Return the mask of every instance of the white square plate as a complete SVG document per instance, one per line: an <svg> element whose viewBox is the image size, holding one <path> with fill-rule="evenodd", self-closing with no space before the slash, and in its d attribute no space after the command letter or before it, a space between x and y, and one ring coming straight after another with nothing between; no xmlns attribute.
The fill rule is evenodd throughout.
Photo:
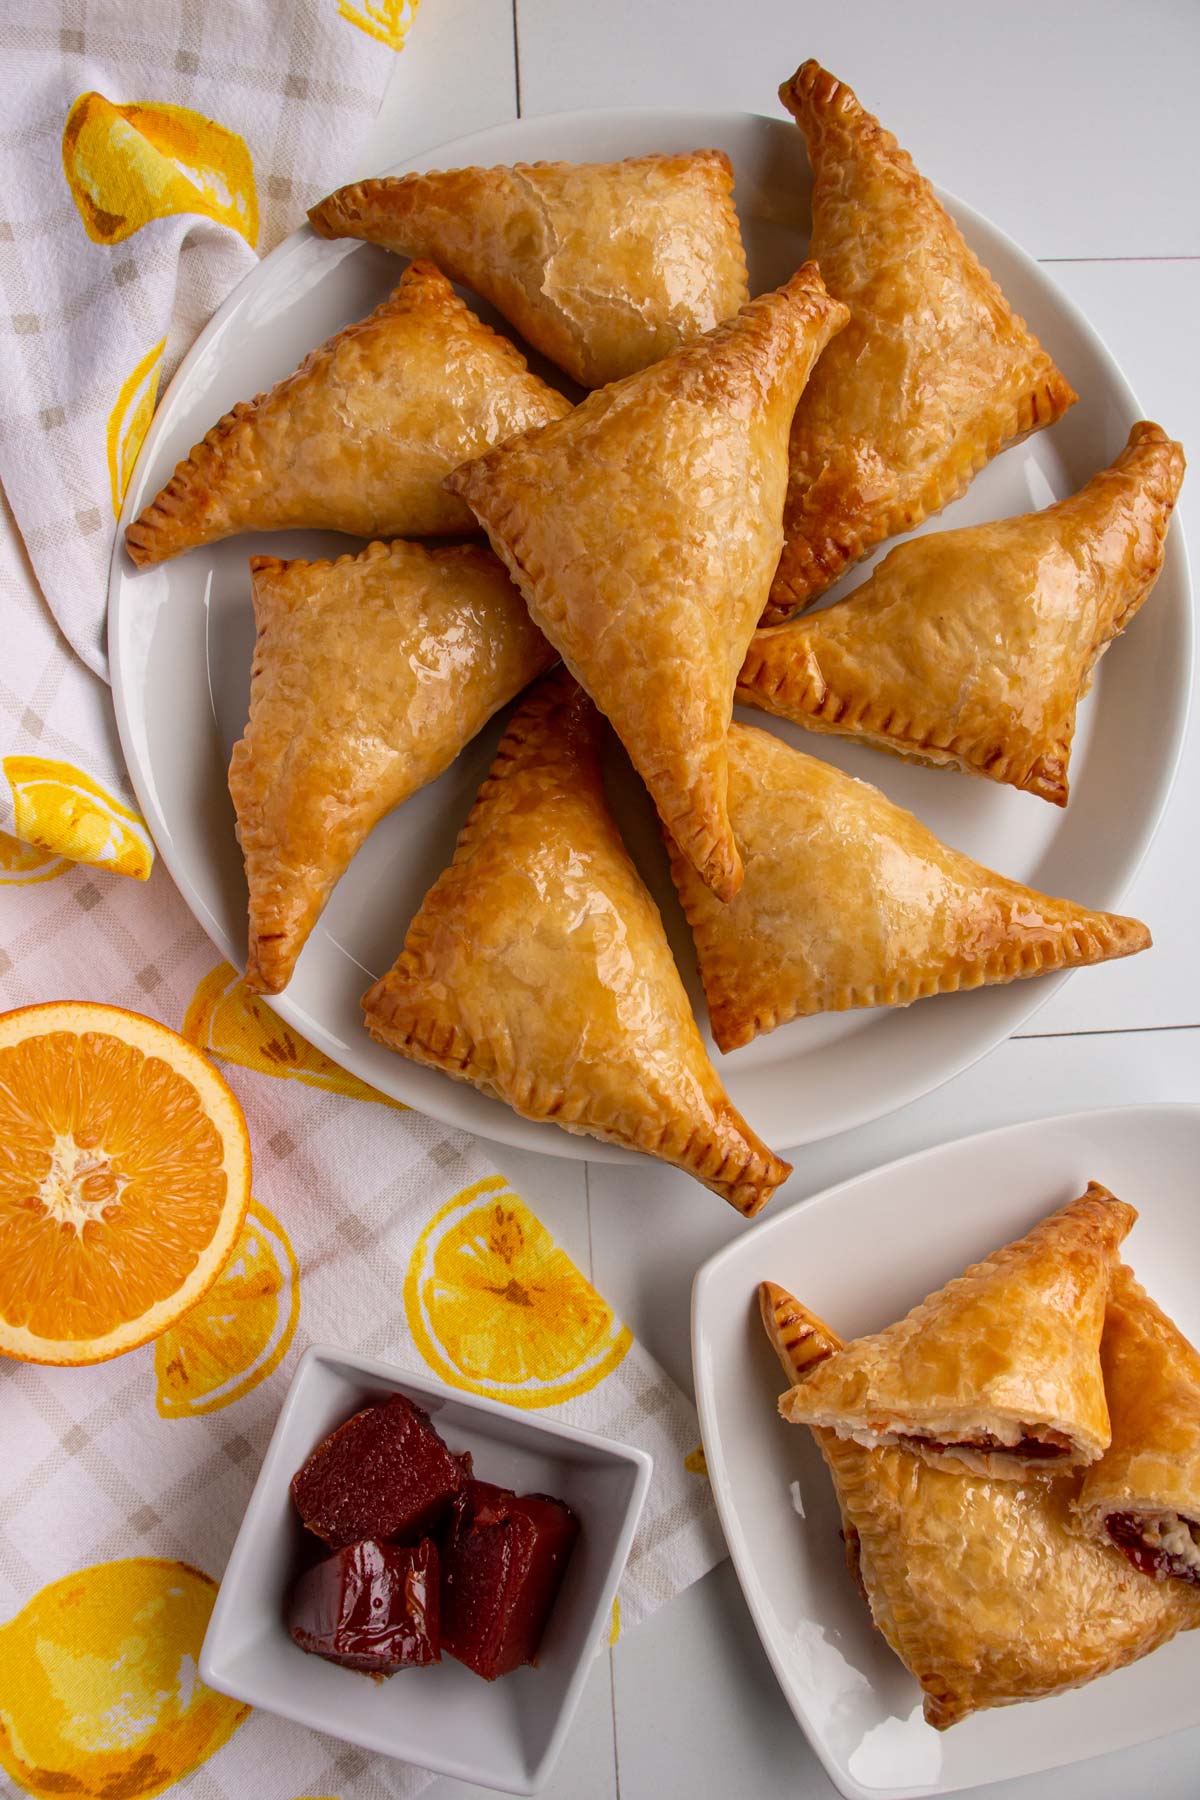
<svg viewBox="0 0 1200 1800"><path fill-rule="evenodd" d="M466 1394L376 1362L314 1345L303 1357L289 1390L226 1569L199 1659L200 1678L213 1689L355 1744L449 1776L514 1793L533 1794L545 1781L565 1737L599 1644L606 1640L613 1602L650 1481L653 1461L645 1451ZM304 1532L288 1493L292 1475L327 1434L361 1407L399 1391L428 1411L452 1452L471 1451L477 1478L527 1493L544 1492L566 1500L580 1520L580 1533L539 1649L538 1663L489 1684L449 1657L436 1667L403 1671L380 1683L300 1650L291 1640L286 1623L286 1596L300 1566Z"/></svg>
<svg viewBox="0 0 1200 1800"><path fill-rule="evenodd" d="M1053 1699L977 1714L942 1735L924 1724L920 1689L878 1634L844 1564L836 1502L826 1469L809 1433L780 1421L774 1405L784 1381L759 1319L756 1288L762 1278L781 1283L848 1337L880 1329L971 1263L1023 1232L1096 1179L1140 1210L1124 1254L1150 1292L1194 1342L1200 1342L1200 1200L1200 1107L1150 1106L1035 1121L951 1143L873 1171L775 1217L729 1245L699 1271L693 1293L693 1357L702 1436L719 1513L744 1594L784 1694L838 1789L852 1800L905 1800L1018 1777L1129 1746L1200 1723L1200 1633L1181 1637L1134 1666Z"/></svg>

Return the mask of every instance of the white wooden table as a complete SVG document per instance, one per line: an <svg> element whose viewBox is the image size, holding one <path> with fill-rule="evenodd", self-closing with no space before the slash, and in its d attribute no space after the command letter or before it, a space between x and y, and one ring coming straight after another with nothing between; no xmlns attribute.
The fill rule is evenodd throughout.
<svg viewBox="0 0 1200 1800"><path fill-rule="evenodd" d="M1200 7L1195 0L1010 0L994 8L952 0L847 0L830 7L782 0L425 0L358 173L371 173L416 151L524 115L614 106L731 108L777 114L776 87L810 53L849 81L937 182L967 199L1045 263L1114 350L1146 412L1200 454L1200 215L1196 93L1200 85ZM1200 868L1200 727L1193 728L1168 816L1123 909L1151 922L1155 951L1069 982L1012 1041L939 1092L870 1127L803 1150L777 1208L856 1173L938 1141L1040 1113L1200 1096L1200 962L1196 932ZM727 1563L600 1658L563 1758L546 1792L550 1800L823 1799L834 1791L779 1694ZM665 1366L690 1392L689 1295L695 1267L743 1225L681 1175L531 1157L496 1146L498 1162ZM1058 1773L989 1790L1000 1800L1196 1799L1200 1792L1200 1730ZM1200 555L1200 474L1193 474L1179 510L1195 556ZM484 1791L445 1780L430 1790L433 1800L461 1800Z"/></svg>

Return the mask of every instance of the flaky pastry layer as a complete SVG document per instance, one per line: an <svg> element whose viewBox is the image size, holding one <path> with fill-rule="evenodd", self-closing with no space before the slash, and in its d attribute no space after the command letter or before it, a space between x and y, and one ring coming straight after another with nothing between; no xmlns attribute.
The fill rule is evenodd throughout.
<svg viewBox="0 0 1200 1800"><path fill-rule="evenodd" d="M1058 419L1077 395L972 252L909 156L862 106L849 88L810 59L779 90L805 136L814 173L810 256L819 264L830 290L851 309L851 323L823 360L796 413L792 434L784 549L762 623L775 623L808 604L877 543L914 526L949 503L1002 448Z"/></svg>
<svg viewBox="0 0 1200 1800"><path fill-rule="evenodd" d="M267 392L233 407L179 465L170 481L126 531L126 548L138 566L156 563L194 547L246 531L306 528L334 530L365 538L452 535L475 529L468 508L445 492L441 481L458 463L531 426L563 416L571 403L529 371L519 351L475 316L435 267L417 262L406 269L393 293L365 319L351 324L310 354L298 370Z"/></svg>
<svg viewBox="0 0 1200 1800"><path fill-rule="evenodd" d="M321 236L361 238L410 257L427 257L491 302L534 346L585 387L599 387L641 369L732 316L749 298L745 258L732 197L733 168L723 151L702 150L680 155L654 155L598 165L551 162L443 171L364 181L340 189L310 211L310 221Z"/></svg>
<svg viewBox="0 0 1200 1800"><path fill-rule="evenodd" d="M1152 422L1136 424L1120 457L1077 494L1037 514L917 538L895 548L856 592L824 609L756 633L738 679L736 699L818 732L852 737L907 759L986 777L1065 806L1077 704L1090 686L1095 665L1114 638L1126 629L1153 587L1162 566L1167 530L1183 476L1183 449Z"/></svg>
<svg viewBox="0 0 1200 1800"><path fill-rule="evenodd" d="M782 288L753 301L729 322L635 375L591 395L567 418L517 439L454 473L446 485L467 501L524 594L533 617L616 730L682 853L714 892L728 900L741 882L741 864L726 808L726 738L737 677L781 548L788 428L797 398L826 343L846 321L846 310L827 296L817 269L808 264Z"/></svg>
<svg viewBox="0 0 1200 1800"><path fill-rule="evenodd" d="M425 897L394 966L364 997L366 1025L377 1041L498 1097L520 1114L638 1150L681 1168L749 1217L760 1209L791 1170L758 1139L731 1103L704 1049L656 907L631 861L605 803L598 757L599 715L569 675L545 677L515 714L455 849L454 860Z"/></svg>
<svg viewBox="0 0 1200 1800"><path fill-rule="evenodd" d="M745 866L744 884L730 903L721 906L672 845L672 872L694 937L714 1037L721 1050L732 1050L793 1019L829 1010L911 1003L925 997L1011 981L1131 954L1150 946L1150 933L1142 923L1045 895L991 871L950 847L876 788L798 751L766 732L734 723L727 738L729 816Z"/></svg>
<svg viewBox="0 0 1200 1800"><path fill-rule="evenodd" d="M251 558L257 641L251 673L249 722L233 753L228 777L249 887L249 946L245 981L251 992L281 992L336 882L378 821L443 772L494 712L556 660L497 558L478 544L432 550L400 540L327 562Z"/></svg>

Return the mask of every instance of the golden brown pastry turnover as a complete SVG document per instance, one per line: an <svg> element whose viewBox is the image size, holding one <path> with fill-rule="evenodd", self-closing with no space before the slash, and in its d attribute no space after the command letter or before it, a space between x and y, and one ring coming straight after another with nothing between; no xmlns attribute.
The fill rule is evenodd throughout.
<svg viewBox="0 0 1200 1800"><path fill-rule="evenodd" d="M855 737L903 757L981 775L1065 806L1077 702L1088 690L1097 660L1138 611L1161 571L1169 522L1183 476L1184 452L1156 424L1136 424L1120 457L1075 495L1039 513L922 537L896 547L856 592L823 610L756 633L739 676L736 699L816 731Z"/></svg>
<svg viewBox="0 0 1200 1800"><path fill-rule="evenodd" d="M939 1467L1016 1480L1094 1465L1109 1444L1110 1426L1099 1353L1111 1275L1137 1213L1094 1182L1084 1194L946 1285L884 1331L855 1340L782 1396L779 1411L791 1422L818 1425L868 1447L897 1444Z"/></svg>
<svg viewBox="0 0 1200 1800"><path fill-rule="evenodd" d="M960 494L984 465L1008 444L1058 419L1077 396L969 248L908 155L861 105L849 88L810 59L779 91L805 136L814 173L810 255L819 265L830 291L851 308L851 322L819 367L794 419L785 525L786 544L763 623L773 623L811 602L878 542L918 524Z"/></svg>
<svg viewBox="0 0 1200 1800"><path fill-rule="evenodd" d="M1116 1543L1138 1569L1160 1581L1172 1578L1200 1587L1200 1354L1143 1290L1130 1270L1122 1266L1115 1271L1100 1350L1112 1424L1112 1441L1102 1458L1087 1471L1078 1500L1078 1512L1086 1531Z"/></svg>
<svg viewBox="0 0 1200 1800"><path fill-rule="evenodd" d="M1139 922L1050 897L994 873L950 847L876 788L795 750L767 732L734 723L728 733L728 810L745 865L745 884L729 905L720 905L669 841L673 876L694 936L715 1042L730 1051L796 1017L863 1006L906 1005L925 996L1007 982L1132 954L1150 946L1150 932Z"/></svg>
<svg viewBox="0 0 1200 1800"><path fill-rule="evenodd" d="M363 998L367 1027L377 1041L505 1101L519 1114L644 1152L683 1169L751 1217L792 1170L761 1143L730 1103L703 1046L656 907L628 855L605 803L597 752L599 720L591 704L564 671L546 678L518 709L458 841L453 861L424 899L394 966Z"/></svg>
<svg viewBox="0 0 1200 1800"><path fill-rule="evenodd" d="M726 738L736 680L780 551L789 423L797 397L825 344L846 318L845 309L828 297L815 266L807 265L782 288L751 303L730 321L643 371L589 396L568 418L524 436L449 476L447 487L467 500L523 592L534 619L616 729L681 851L714 891L727 900L741 883L741 865L726 811Z"/></svg>
<svg viewBox="0 0 1200 1800"><path fill-rule="evenodd" d="M249 951L245 982L252 992L281 992L333 887L378 821L442 772L495 711L556 659L498 560L481 545L432 550L400 541L328 562L251 559L258 638L251 676L249 724L233 752L229 775L249 888Z"/></svg>
<svg viewBox="0 0 1200 1800"><path fill-rule="evenodd" d="M309 527L366 537L441 536L474 530L469 510L443 490L442 478L460 462L527 428L560 417L571 409L568 401L530 372L517 348L478 320L434 266L417 262L404 272L396 289L367 319L349 325L310 355L297 371L268 392L234 407L178 466L169 483L125 532L132 561L144 566L239 532Z"/></svg>
<svg viewBox="0 0 1200 1800"><path fill-rule="evenodd" d="M361 238L407 256L427 257L488 300L537 348L586 387L598 387L638 370L732 316L749 297L744 251L732 198L733 171L723 151L701 150L685 155L654 155L605 164L543 163L446 171L364 181L336 191L308 213L314 229L325 238Z"/></svg>
<svg viewBox="0 0 1200 1800"><path fill-rule="evenodd" d="M939 1469L900 1447L867 1448L818 1426L813 1433L834 1481L849 1566L886 1641L924 1689L924 1717L933 1728L944 1730L979 1710L1043 1697L1084 1683L1135 1661L1200 1621L1200 1592L1178 1583L1147 1582L1109 1545L1083 1537L1071 1522L1070 1503L1078 1478L1020 1483ZM842 1351L841 1340L801 1303L775 1284L763 1283L759 1300L770 1339L782 1356L795 1344L802 1359L794 1374L816 1378L825 1357Z"/></svg>

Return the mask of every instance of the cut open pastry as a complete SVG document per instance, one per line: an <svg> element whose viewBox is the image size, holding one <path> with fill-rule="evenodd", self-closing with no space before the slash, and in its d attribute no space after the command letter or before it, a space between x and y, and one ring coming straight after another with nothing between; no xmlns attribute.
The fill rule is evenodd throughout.
<svg viewBox="0 0 1200 1800"><path fill-rule="evenodd" d="M461 462L508 437L569 412L571 403L529 371L519 351L475 316L432 264L413 263L390 296L365 319L350 325L310 354L298 370L267 392L234 407L181 462L165 488L126 530L127 551L137 565L155 564L182 551L245 531L314 527L366 537L446 535L473 531L471 513L440 486L444 476Z"/></svg>
<svg viewBox="0 0 1200 1800"><path fill-rule="evenodd" d="M744 885L729 905L720 905L670 841L672 871L695 941L715 1042L727 1052L799 1016L857 1007L905 1005L927 996L1011 981L1132 954L1150 946L1150 933L1140 922L1044 895L991 871L950 847L877 789L794 749L767 732L733 723L728 734L728 812L745 864Z"/></svg>
<svg viewBox="0 0 1200 1800"><path fill-rule="evenodd" d="M819 368L795 415L783 552L764 623L772 623L810 602L879 541L911 528L961 493L979 470L1006 445L1057 420L1077 396L972 252L911 159L843 84L810 59L779 91L805 136L814 173L810 256L818 263L831 293L850 306L851 322Z"/></svg>
<svg viewBox="0 0 1200 1800"><path fill-rule="evenodd" d="M1095 1464L1109 1443L1110 1431L1099 1345L1111 1275L1136 1212L1094 1182L1086 1193L951 1282L884 1331L855 1341L782 1396L779 1411L791 1422L823 1426L866 1447L898 1445L924 1457L933 1466L1016 1480Z"/></svg>
<svg viewBox="0 0 1200 1800"><path fill-rule="evenodd" d="M251 677L249 723L232 756L229 779L249 888L249 953L245 983L252 992L281 992L333 887L378 821L441 773L494 713L556 659L497 558L481 545L431 550L398 540L328 563L251 558L253 596L258 635Z"/></svg>
<svg viewBox="0 0 1200 1800"><path fill-rule="evenodd" d="M717 149L678 155L651 155L614 163L582 164L555 162L444 171L362 181L332 193L308 213L315 231L326 238L362 238L408 257L427 257L492 303L533 345L586 387L597 387L632 373L732 316L749 297L745 258L732 197L733 173L729 158Z"/></svg>
<svg viewBox="0 0 1200 1800"><path fill-rule="evenodd" d="M1184 471L1183 451L1157 425L1145 422L1134 426L1123 454L1075 495L1042 512L918 538L896 547L860 589L826 609L756 633L739 677L736 699L819 732L856 737L900 756L988 777L1065 806L1077 701L1089 690L1095 663L1144 602L1162 567L1166 533Z"/></svg>
<svg viewBox="0 0 1200 1800"><path fill-rule="evenodd" d="M1117 1545L1138 1570L1161 1581L1173 1578L1200 1588L1200 1354L1143 1290L1129 1269L1123 1266L1114 1273L1101 1349L1113 1438L1102 1459L1086 1472L1077 1507L1084 1529Z"/></svg>
<svg viewBox="0 0 1200 1800"><path fill-rule="evenodd" d="M846 322L846 309L829 299L815 266L807 265L782 288L751 303L733 320L643 371L588 397L567 419L527 434L451 475L446 486L467 500L526 597L534 618L617 731L682 853L717 894L728 900L741 884L741 865L726 811L726 741L736 677L765 599L780 547L788 430L795 402L826 342Z"/></svg>
<svg viewBox="0 0 1200 1800"><path fill-rule="evenodd" d="M375 1040L505 1101L520 1115L641 1151L685 1170L749 1217L761 1208L791 1169L760 1142L731 1104L704 1049L656 907L632 863L606 806L597 753L599 715L569 676L561 672L542 681L515 714L456 846L453 862L425 897L394 967L363 998L367 1026Z"/></svg>
<svg viewBox="0 0 1200 1800"><path fill-rule="evenodd" d="M1076 1479L1019 1483L937 1468L900 1447L867 1448L819 1426L812 1432L830 1471L841 1514L848 1563L883 1637L924 1689L924 1718L942 1731L980 1710L1039 1698L1075 1687L1137 1660L1200 1621L1200 1593L1179 1583L1153 1583L1140 1576L1111 1546L1088 1539L1075 1526L1069 1508ZM794 1346L800 1358L791 1371L798 1382L819 1377L824 1358L843 1352L841 1340L800 1302L774 1283L762 1283L759 1302L771 1341L784 1360Z"/></svg>

